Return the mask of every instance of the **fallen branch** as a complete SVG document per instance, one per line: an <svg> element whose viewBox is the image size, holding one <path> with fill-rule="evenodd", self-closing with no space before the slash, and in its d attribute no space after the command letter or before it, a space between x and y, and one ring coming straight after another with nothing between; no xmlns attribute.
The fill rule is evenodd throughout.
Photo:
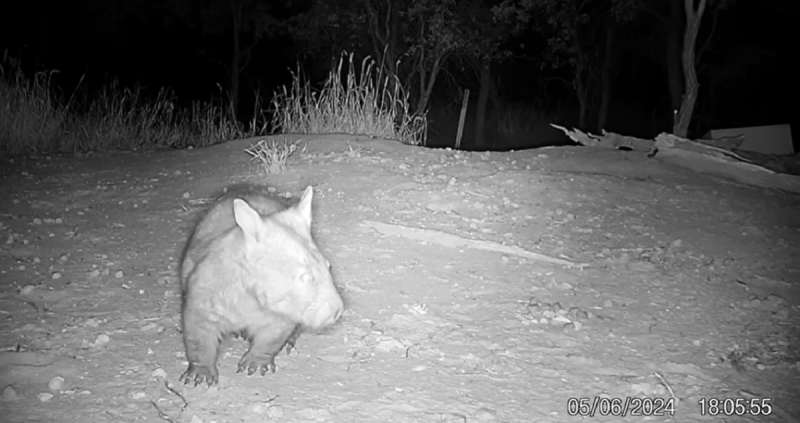
<svg viewBox="0 0 800 423"><path fill-rule="evenodd" d="M469 239L439 231L434 230L417 228L399 225L388 224L374 221L364 221L361 225L372 228L385 235L401 236L413 240L429 242L435 244L453 248L472 248L480 250L502 253L565 266L582 268L590 265L586 263L576 263L566 260L551 257L541 254L528 251L518 247L505 245L490 241Z"/></svg>
<svg viewBox="0 0 800 423"><path fill-rule="evenodd" d="M764 159L758 162L733 151L743 141L743 137L732 137L714 140L691 140L664 133L656 137L655 141L611 133L603 131L602 136L585 133L577 129L568 129L551 123L554 128L562 130L572 140L584 146L614 149L624 149L636 151L648 152L648 157L655 157L664 162L674 164L701 173L717 175L745 184L800 193L800 177L783 173L777 173L764 165ZM793 167L788 164L782 167Z"/></svg>

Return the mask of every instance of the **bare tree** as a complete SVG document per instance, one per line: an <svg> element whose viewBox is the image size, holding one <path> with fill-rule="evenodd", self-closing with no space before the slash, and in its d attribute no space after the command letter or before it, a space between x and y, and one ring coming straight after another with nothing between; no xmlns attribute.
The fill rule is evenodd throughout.
<svg viewBox="0 0 800 423"><path fill-rule="evenodd" d="M683 72L685 80L685 89L673 128L673 133L680 137L686 137L696 102L699 88L695 64L695 46L702 18L706 8L707 0L699 0L699 5L695 6L695 0L684 0L684 7L686 15L686 26L683 41L682 64Z"/></svg>

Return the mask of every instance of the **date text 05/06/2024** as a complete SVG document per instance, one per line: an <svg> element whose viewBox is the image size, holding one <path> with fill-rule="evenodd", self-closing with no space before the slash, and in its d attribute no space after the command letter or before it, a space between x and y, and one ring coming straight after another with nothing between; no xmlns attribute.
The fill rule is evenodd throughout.
<svg viewBox="0 0 800 423"><path fill-rule="evenodd" d="M619 417L634 416L675 416L676 404L675 398L640 398L634 397L618 398L598 396L593 398L569 398L567 406L568 415L589 417L600 416L615 416ZM772 400L768 398L702 398L697 401L699 408L700 414L704 416L767 416L773 413Z"/></svg>

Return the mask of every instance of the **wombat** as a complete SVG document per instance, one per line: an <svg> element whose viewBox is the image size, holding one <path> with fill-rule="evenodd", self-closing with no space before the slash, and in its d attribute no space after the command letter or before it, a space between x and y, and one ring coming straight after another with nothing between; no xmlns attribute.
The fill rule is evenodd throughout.
<svg viewBox="0 0 800 423"><path fill-rule="evenodd" d="M248 375L275 371L274 357L285 347L289 353L301 331L323 329L335 323L343 313L344 305L332 278L329 262L323 257L311 235L311 215L313 191L309 185L296 205L288 207L280 201L263 193L252 190L245 193L231 193L222 197L199 222L191 235L184 251L181 266L183 336L189 366L179 379L185 383L214 385L218 382L217 357L221 340L232 334L249 339L250 347L238 363L238 372L247 371Z"/></svg>

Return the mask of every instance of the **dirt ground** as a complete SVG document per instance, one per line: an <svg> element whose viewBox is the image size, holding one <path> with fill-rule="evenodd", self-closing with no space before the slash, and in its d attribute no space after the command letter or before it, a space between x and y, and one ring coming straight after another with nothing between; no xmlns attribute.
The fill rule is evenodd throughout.
<svg viewBox="0 0 800 423"><path fill-rule="evenodd" d="M638 153L571 147L500 153L471 153L410 147L398 143L341 136L300 137L307 146L291 156L286 173L261 175L243 152L254 140L237 141L205 149L2 160L0 245L0 420L7 422L574 422L578 421L729 422L796 422L800 417L800 196L748 187L672 167ZM243 182L272 186L277 194L299 195L307 185L315 186L315 235L348 305L343 319L327 333L301 335L294 353L276 357L277 372L263 377L236 374L236 364L247 343L229 340L219 363L220 383L215 388L189 387L176 383L186 366L180 331L180 300L177 261L192 224L223 187Z"/></svg>

